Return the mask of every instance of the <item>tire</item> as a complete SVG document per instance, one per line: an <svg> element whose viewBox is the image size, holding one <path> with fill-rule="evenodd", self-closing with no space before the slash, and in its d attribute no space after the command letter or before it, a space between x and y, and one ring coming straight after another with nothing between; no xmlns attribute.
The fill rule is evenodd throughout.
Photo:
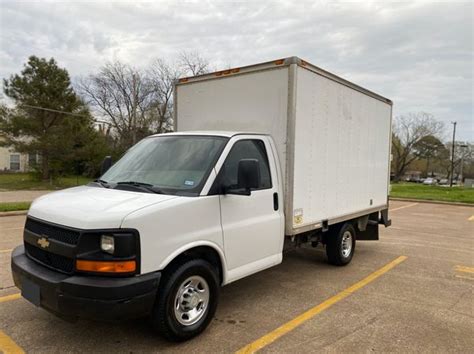
<svg viewBox="0 0 474 354"><path fill-rule="evenodd" d="M156 302L151 317L153 326L168 340L178 342L187 340L196 336L205 330L214 316L218 302L220 286L216 269L209 262L199 259L192 259L180 264L169 270L164 277L159 289Z"/></svg>
<svg viewBox="0 0 474 354"><path fill-rule="evenodd" d="M335 265L340 266L344 266L350 263L355 252L356 234L355 228L349 223L345 223L341 227L336 229L328 235L326 245L326 252L329 263Z"/></svg>

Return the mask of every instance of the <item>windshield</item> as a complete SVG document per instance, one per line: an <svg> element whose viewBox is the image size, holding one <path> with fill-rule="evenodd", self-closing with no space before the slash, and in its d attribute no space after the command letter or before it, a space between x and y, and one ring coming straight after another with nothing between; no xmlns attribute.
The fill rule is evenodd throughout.
<svg viewBox="0 0 474 354"><path fill-rule="evenodd" d="M214 164L217 160L228 139L223 137L209 136L198 136L173 135L146 138L134 146L100 178L104 183L114 184L128 182L148 184L160 189L164 193L176 194L180 192L186 192L183 194L199 194Z"/></svg>

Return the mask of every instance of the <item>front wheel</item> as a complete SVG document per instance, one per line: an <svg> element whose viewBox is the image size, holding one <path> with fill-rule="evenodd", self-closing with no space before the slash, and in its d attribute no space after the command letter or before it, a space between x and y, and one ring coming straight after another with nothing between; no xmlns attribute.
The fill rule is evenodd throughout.
<svg viewBox="0 0 474 354"><path fill-rule="evenodd" d="M173 341L183 341L191 338L201 333L208 325L212 319L217 306L219 294L219 283L217 274L213 266L204 260L194 259L186 262L176 267L165 276L164 282L160 287L156 304L152 314L152 321L156 329L167 339Z"/></svg>
<svg viewBox="0 0 474 354"><path fill-rule="evenodd" d="M341 227L328 235L326 243L326 252L328 259L329 263L334 265L343 266L348 264L352 259L355 249L356 236L356 232L352 224L346 223Z"/></svg>

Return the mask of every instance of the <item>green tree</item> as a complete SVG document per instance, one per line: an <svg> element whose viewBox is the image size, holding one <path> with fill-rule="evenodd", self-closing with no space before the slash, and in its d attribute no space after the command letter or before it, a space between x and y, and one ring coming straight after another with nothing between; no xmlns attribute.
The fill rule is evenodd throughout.
<svg viewBox="0 0 474 354"><path fill-rule="evenodd" d="M435 119L431 114L423 112L411 113L396 117L393 124L392 145L392 172L396 181L400 180L408 166L418 158L415 153L415 146L424 138L428 136L439 136L443 130L443 124Z"/></svg>
<svg viewBox="0 0 474 354"><path fill-rule="evenodd" d="M3 107L0 111L0 134L2 138L2 145L12 146L17 151L27 153L39 153L41 157L41 163L37 167L43 179L49 179L51 175L63 172L71 172L71 164L93 160L99 151L90 151L90 146L100 145L104 148L99 134L93 127L93 119L86 105L73 90L68 72L64 69L59 67L54 59L39 58L31 55L20 74L12 75L8 80L4 80L4 93L15 103L15 108L9 109Z"/></svg>
<svg viewBox="0 0 474 354"><path fill-rule="evenodd" d="M431 161L439 159L443 157L447 151L443 143L439 139L432 135L427 135L421 139L413 145L414 152L414 156L420 159L426 160L426 165L425 176L428 177L430 165Z"/></svg>

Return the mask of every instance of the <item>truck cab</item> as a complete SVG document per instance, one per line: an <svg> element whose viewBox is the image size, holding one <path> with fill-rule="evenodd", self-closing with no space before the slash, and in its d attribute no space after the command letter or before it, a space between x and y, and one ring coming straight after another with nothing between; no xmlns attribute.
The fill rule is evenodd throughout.
<svg viewBox="0 0 474 354"><path fill-rule="evenodd" d="M89 318L111 318L134 317L151 314L156 327L170 339L187 339L203 330L214 313L219 287L281 262L284 239L284 221L281 172L272 138L268 135L231 132L195 132L154 135L146 138L133 147L98 180L88 185L51 193L36 200L29 210L24 232L24 244L13 251L12 266L15 283L22 291L23 296L35 304L61 316Z"/></svg>

